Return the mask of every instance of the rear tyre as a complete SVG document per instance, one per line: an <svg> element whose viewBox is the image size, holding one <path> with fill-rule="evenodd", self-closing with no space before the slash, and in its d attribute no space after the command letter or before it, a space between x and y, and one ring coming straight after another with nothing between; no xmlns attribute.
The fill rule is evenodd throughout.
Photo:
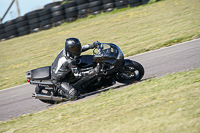
<svg viewBox="0 0 200 133"><path fill-rule="evenodd" d="M87 1L89 0L76 0L77 5L81 5L89 2Z"/></svg>
<svg viewBox="0 0 200 133"><path fill-rule="evenodd" d="M127 64L129 65L124 66L122 71L117 73L115 77L115 80L121 83L124 83L129 84L135 82L133 81L138 81L142 79L140 78L142 78L144 74L144 70L143 66L139 63L135 61L131 61L131 63Z"/></svg>
<svg viewBox="0 0 200 133"><path fill-rule="evenodd" d="M19 32L18 35L19 36L23 36L29 34L31 32L28 30L24 30L26 31Z"/></svg>
<svg viewBox="0 0 200 133"><path fill-rule="evenodd" d="M50 3L44 6L45 9L48 9L54 6L60 5L62 3L60 2L53 2L55 3Z"/></svg>
<svg viewBox="0 0 200 133"><path fill-rule="evenodd" d="M141 0L142 2L142 4L146 4L150 1L148 0Z"/></svg>
<svg viewBox="0 0 200 133"><path fill-rule="evenodd" d="M65 20L61 20L61 21L54 22L54 26L56 27L60 25L65 22Z"/></svg>
<svg viewBox="0 0 200 133"><path fill-rule="evenodd" d="M36 32L40 31L40 23L34 23L36 24L29 25L31 32Z"/></svg>
<svg viewBox="0 0 200 133"><path fill-rule="evenodd" d="M127 4L125 0L120 0L115 2L115 6L117 9L126 8L127 6Z"/></svg>

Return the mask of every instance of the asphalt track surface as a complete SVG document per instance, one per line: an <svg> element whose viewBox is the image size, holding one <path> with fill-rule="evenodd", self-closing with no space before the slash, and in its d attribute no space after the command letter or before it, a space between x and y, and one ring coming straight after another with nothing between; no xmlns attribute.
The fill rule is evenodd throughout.
<svg viewBox="0 0 200 133"><path fill-rule="evenodd" d="M168 74L176 72L192 70L193 69L200 67L200 39L196 39L191 41L179 44L174 45L169 47L165 47L160 49L144 53L133 56L127 58L140 62L144 67L145 71L145 75L143 78L143 80L154 77L159 77ZM15 87L10 88L3 90L0 91L0 121L6 121L15 117L25 114L37 112L45 109L51 106L52 105L46 104L36 99L32 98L32 94L34 91L35 86L31 85L27 83L27 84L22 85ZM99 94L91 93L90 96L86 96L80 100L83 100L90 98L95 96ZM117 83L114 87L118 88L119 87L124 86L122 85Z"/></svg>

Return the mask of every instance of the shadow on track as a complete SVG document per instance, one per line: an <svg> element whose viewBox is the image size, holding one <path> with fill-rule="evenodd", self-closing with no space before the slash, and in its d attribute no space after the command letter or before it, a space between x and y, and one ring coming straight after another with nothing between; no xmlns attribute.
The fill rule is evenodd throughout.
<svg viewBox="0 0 200 133"><path fill-rule="evenodd" d="M94 97L96 97L94 96L102 92L105 92L112 89L113 90L119 90L124 88L125 87L131 86L132 85L138 83L154 78L155 77L149 77L151 78L146 78L142 80L133 82L134 83L129 84L125 84L119 83L117 82L116 84L102 89L90 91L90 92L83 94L79 96L78 96L77 100L73 101L67 100L60 102L59 102L55 104L51 104L46 107L50 107L54 105L58 104L62 103L60 104L65 104L65 102L72 103L73 103L77 102L81 100L86 100L84 99L91 97L89 98Z"/></svg>
<svg viewBox="0 0 200 133"><path fill-rule="evenodd" d="M87 93L80 96L79 96L77 100L79 100L89 96L97 94L103 92L107 91L111 89L114 89L112 90L117 89L118 89L123 87L132 85L146 80L151 79L154 77L149 77L151 78L147 78L139 81L132 82L134 83L128 84L117 83L114 85L110 86L103 89L98 90Z"/></svg>

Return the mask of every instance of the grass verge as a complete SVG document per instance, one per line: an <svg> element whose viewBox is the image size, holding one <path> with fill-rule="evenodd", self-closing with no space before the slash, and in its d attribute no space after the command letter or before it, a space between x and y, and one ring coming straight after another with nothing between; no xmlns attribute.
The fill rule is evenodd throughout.
<svg viewBox="0 0 200 133"><path fill-rule="evenodd" d="M101 95L91 99L71 104L58 105L47 110L33 114L23 115L21 117L15 118L9 121L0 123L0 132L11 132L22 133L31 132L35 133L42 132L93 132L97 133L102 132L114 133L119 132L123 133L126 132L158 132L167 133L172 132L189 133L196 133L200 131L200 111L199 107L200 97L200 68L190 71L172 74L156 79L149 79L139 83L130 86L121 90L111 90L101 93Z"/></svg>
<svg viewBox="0 0 200 133"><path fill-rule="evenodd" d="M0 89L2 89L26 83L25 72L34 68L51 65L58 53L64 46L65 39L69 37L78 37L83 44L91 43L97 40L101 42L111 42L117 44L122 50L125 56L128 56L148 51L162 47L171 45L200 37L200 0L166 0L133 8L128 8L114 11L109 13L105 13L95 16L91 16L85 19L81 19L72 23L66 23L61 26L44 31L16 38L2 42L0 42L0 62L1 60L0 69ZM86 53L91 55L91 51Z"/></svg>

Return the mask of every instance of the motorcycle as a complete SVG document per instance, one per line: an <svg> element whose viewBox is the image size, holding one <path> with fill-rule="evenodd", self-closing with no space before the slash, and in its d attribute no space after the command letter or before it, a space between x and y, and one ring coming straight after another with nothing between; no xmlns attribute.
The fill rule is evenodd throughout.
<svg viewBox="0 0 200 133"><path fill-rule="evenodd" d="M116 45L112 43L99 43L93 51L93 55L83 55L74 59L74 61L79 71L83 73L87 73L92 70L95 70L97 73L92 76L86 76L83 78L78 79L73 76L74 75L70 74L66 77L70 84L80 91L80 95L87 93L92 88L98 88L107 87L113 85L116 81L121 83L128 84L141 80L144 74L144 70L143 66L139 63L135 61L128 59L124 59L124 55L120 48ZM27 81L32 85L36 85L35 92L32 96L41 101L47 103L52 104L68 100L66 97L62 96L62 93L59 93L61 90L55 86L51 80L51 66L44 67L38 68L26 72Z"/></svg>

